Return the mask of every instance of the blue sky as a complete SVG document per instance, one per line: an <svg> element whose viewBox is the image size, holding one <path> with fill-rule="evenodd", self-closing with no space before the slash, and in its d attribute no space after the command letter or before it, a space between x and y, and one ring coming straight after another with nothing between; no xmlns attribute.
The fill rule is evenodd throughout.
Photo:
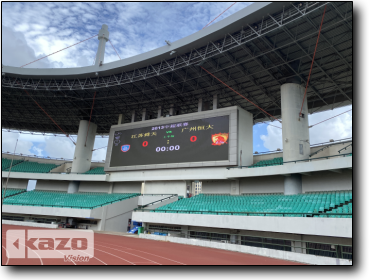
<svg viewBox="0 0 370 280"><path fill-rule="evenodd" d="M3 2L2 7L2 64L18 67L92 36L97 34L103 24L109 25L110 39L122 59L140 54L165 45L165 40L175 41L194 33L201 29L234 2L112 2L106 3L92 2ZM69 159L73 158L74 146L66 137L45 136L2 132L2 151L13 151L16 139L19 139L17 152L32 155L55 157ZM80 67L92 65L98 45L97 37L25 67L38 68ZM311 144L352 137L352 111L310 129L310 140ZM281 129L263 124L256 124L253 129L254 151L262 152L282 148L281 135ZM309 123L313 124L353 108L349 106L309 116ZM238 2L215 21L219 21L248 6L251 2ZM105 63L119 60L109 42L106 46ZM101 149L94 152L93 160L105 160L106 149ZM95 148L107 146L107 138L96 137ZM280 122L273 125L281 126Z"/></svg>

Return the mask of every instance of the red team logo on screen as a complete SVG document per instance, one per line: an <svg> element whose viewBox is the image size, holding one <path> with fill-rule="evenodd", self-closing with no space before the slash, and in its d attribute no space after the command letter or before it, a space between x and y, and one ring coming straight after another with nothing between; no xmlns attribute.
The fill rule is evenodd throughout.
<svg viewBox="0 0 370 280"><path fill-rule="evenodd" d="M229 138L229 133L219 133L217 134L213 134L212 137L212 143L213 141L212 145L220 145L218 146L225 144L227 144L228 136Z"/></svg>
<svg viewBox="0 0 370 280"><path fill-rule="evenodd" d="M122 152L126 152L129 151L130 147L130 145L123 145L122 147L121 145L121 150Z"/></svg>

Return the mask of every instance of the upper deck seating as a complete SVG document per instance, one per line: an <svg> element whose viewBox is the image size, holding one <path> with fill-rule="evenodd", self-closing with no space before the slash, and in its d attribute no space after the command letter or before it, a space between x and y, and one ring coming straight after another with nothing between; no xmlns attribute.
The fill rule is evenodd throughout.
<svg viewBox="0 0 370 280"><path fill-rule="evenodd" d="M167 205L158 208L152 211L154 212L179 213L204 214L229 215L272 216L282 216L299 217L306 216L315 213L323 213L350 201L352 198L352 191L342 191L340 192L326 192L310 193L294 195L272 194L260 194L232 196L230 195L209 195L201 194L188 199L183 199Z"/></svg>
<svg viewBox="0 0 370 280"><path fill-rule="evenodd" d="M25 189L17 189L7 188L5 192L5 197L7 197L15 195L19 193L25 192L27 190ZM2 190L2 196L0 197L3 197L4 193L4 189L5 191L4 187Z"/></svg>
<svg viewBox="0 0 370 280"><path fill-rule="evenodd" d="M104 171L104 167L97 167L95 168L94 168L84 173L85 174L104 174L102 175L106 174Z"/></svg>
<svg viewBox="0 0 370 280"><path fill-rule="evenodd" d="M12 161L11 159L2 158L2 171L5 171L9 169ZM10 171L13 171L14 166L22 162L24 160L13 160L12 166L12 170Z"/></svg>
<svg viewBox="0 0 370 280"><path fill-rule="evenodd" d="M37 173L48 173L53 169L57 167L59 165L52 164L38 163L36 162L24 161L12 167L11 172L18 172Z"/></svg>
<svg viewBox="0 0 370 280"><path fill-rule="evenodd" d="M4 204L9 205L36 206L49 207L68 208L87 209L91 209L100 207L137 196L141 194L135 193L116 193L112 194L102 193L71 193L47 191L39 191L35 190L33 191L26 192L15 196L4 199Z"/></svg>
<svg viewBox="0 0 370 280"><path fill-rule="evenodd" d="M256 163L251 166L247 167L250 168L262 167L271 166L282 165L283 163L283 158L281 157L277 158L276 158L269 160L263 160Z"/></svg>

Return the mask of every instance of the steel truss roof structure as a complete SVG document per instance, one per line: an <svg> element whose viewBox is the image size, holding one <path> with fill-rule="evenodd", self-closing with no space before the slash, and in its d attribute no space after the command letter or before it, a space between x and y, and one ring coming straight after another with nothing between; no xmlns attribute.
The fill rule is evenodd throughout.
<svg viewBox="0 0 370 280"><path fill-rule="evenodd" d="M164 116L168 113L171 103L181 114L196 112L198 108L198 99L202 98L204 102L212 102L213 95L218 94L220 108L237 105L254 114L255 123L271 119L247 101L230 90L200 68L198 64L203 61L203 67L273 116L281 118L280 86L298 77L302 85L306 85L324 8L327 4L324 20L307 93L309 113L327 110L351 104L353 91L352 84L352 2L298 2L292 3L284 2L278 8L265 14L260 20L238 26L234 31L222 35L216 40L212 40L200 47L195 47L185 52L179 52L169 59L149 60L145 66L132 69L125 67L118 68L104 75L90 75L71 77L29 77L3 72L2 79L2 128L55 133L61 132L25 92L25 89L55 121L66 133L77 133L80 119L89 119L94 93L97 93L91 122L98 124L98 134L107 134L112 124L117 124L118 114L123 114L126 123L131 121L131 110L135 110L137 120L141 120L141 111L145 108L149 118L156 118L158 106L162 106Z"/></svg>

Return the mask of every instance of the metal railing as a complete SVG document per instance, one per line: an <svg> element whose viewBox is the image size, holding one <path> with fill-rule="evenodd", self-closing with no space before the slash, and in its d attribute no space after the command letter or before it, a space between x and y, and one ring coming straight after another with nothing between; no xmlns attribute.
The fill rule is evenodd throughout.
<svg viewBox="0 0 370 280"><path fill-rule="evenodd" d="M347 146L339 150L338 152L339 154L342 150L346 150L348 147L352 146L352 143Z"/></svg>
<svg viewBox="0 0 370 280"><path fill-rule="evenodd" d="M282 165L288 163L293 163L306 162L310 162L315 160L330 159L328 158L339 157L346 157L352 155L352 153L346 153L348 154L344 154L329 156L321 157L317 158L313 158L301 160L287 161L279 165ZM238 169L245 168L249 168L254 166L255 165L251 165L247 166L236 166L228 167L225 169L231 170L229 169L238 168ZM260 165L255 167L270 167L273 165L267 164L265 165Z"/></svg>
<svg viewBox="0 0 370 280"><path fill-rule="evenodd" d="M239 212L219 211L215 211L193 210L165 210L149 209L135 208L134 211L137 212L153 212L160 213L183 214L202 214L219 215L250 216L264 216L287 217L315 217L326 216L324 217L333 216L348 216L348 218L352 218L352 213L324 213L311 211L307 212L302 212L298 213L294 212L283 212L285 213L277 212Z"/></svg>
<svg viewBox="0 0 370 280"><path fill-rule="evenodd" d="M6 202L2 205L10 205L27 206L31 206L38 207L36 206L43 207L60 208L79 209L93 209L101 207L107 205L122 201L138 196L138 195L134 196L131 196L120 199L119 199L101 204L95 205L90 207L78 206L65 206L59 205L41 204L33 204L27 203L29 204L19 203L8 203L5 201Z"/></svg>
<svg viewBox="0 0 370 280"><path fill-rule="evenodd" d="M309 251L318 251L322 254L313 254L316 255L346 259L352 259L352 252L348 252L342 249L350 247L352 251L352 246L338 243L329 243L307 240L284 238L278 238L254 235L232 233L191 230L181 230L181 232L175 231L171 228L151 228L151 223L147 229L143 229L149 234L162 233L167 234L171 233L175 236L190 239L208 240L215 242L222 242L240 245L273 249L288 251L294 251L291 249L300 249L304 252L305 249L307 254L315 253ZM328 249L314 248L310 248L308 243L330 246L331 249L334 245L334 249L326 250ZM294 242L301 242L300 246ZM290 241L290 245L285 244Z"/></svg>
<svg viewBox="0 0 370 280"><path fill-rule="evenodd" d="M134 211L137 209L142 209L151 205L153 205L161 202L172 198L178 196L178 194L171 194L171 196L164 198L161 199L147 204L145 205L139 206L139 207L134 209Z"/></svg>

